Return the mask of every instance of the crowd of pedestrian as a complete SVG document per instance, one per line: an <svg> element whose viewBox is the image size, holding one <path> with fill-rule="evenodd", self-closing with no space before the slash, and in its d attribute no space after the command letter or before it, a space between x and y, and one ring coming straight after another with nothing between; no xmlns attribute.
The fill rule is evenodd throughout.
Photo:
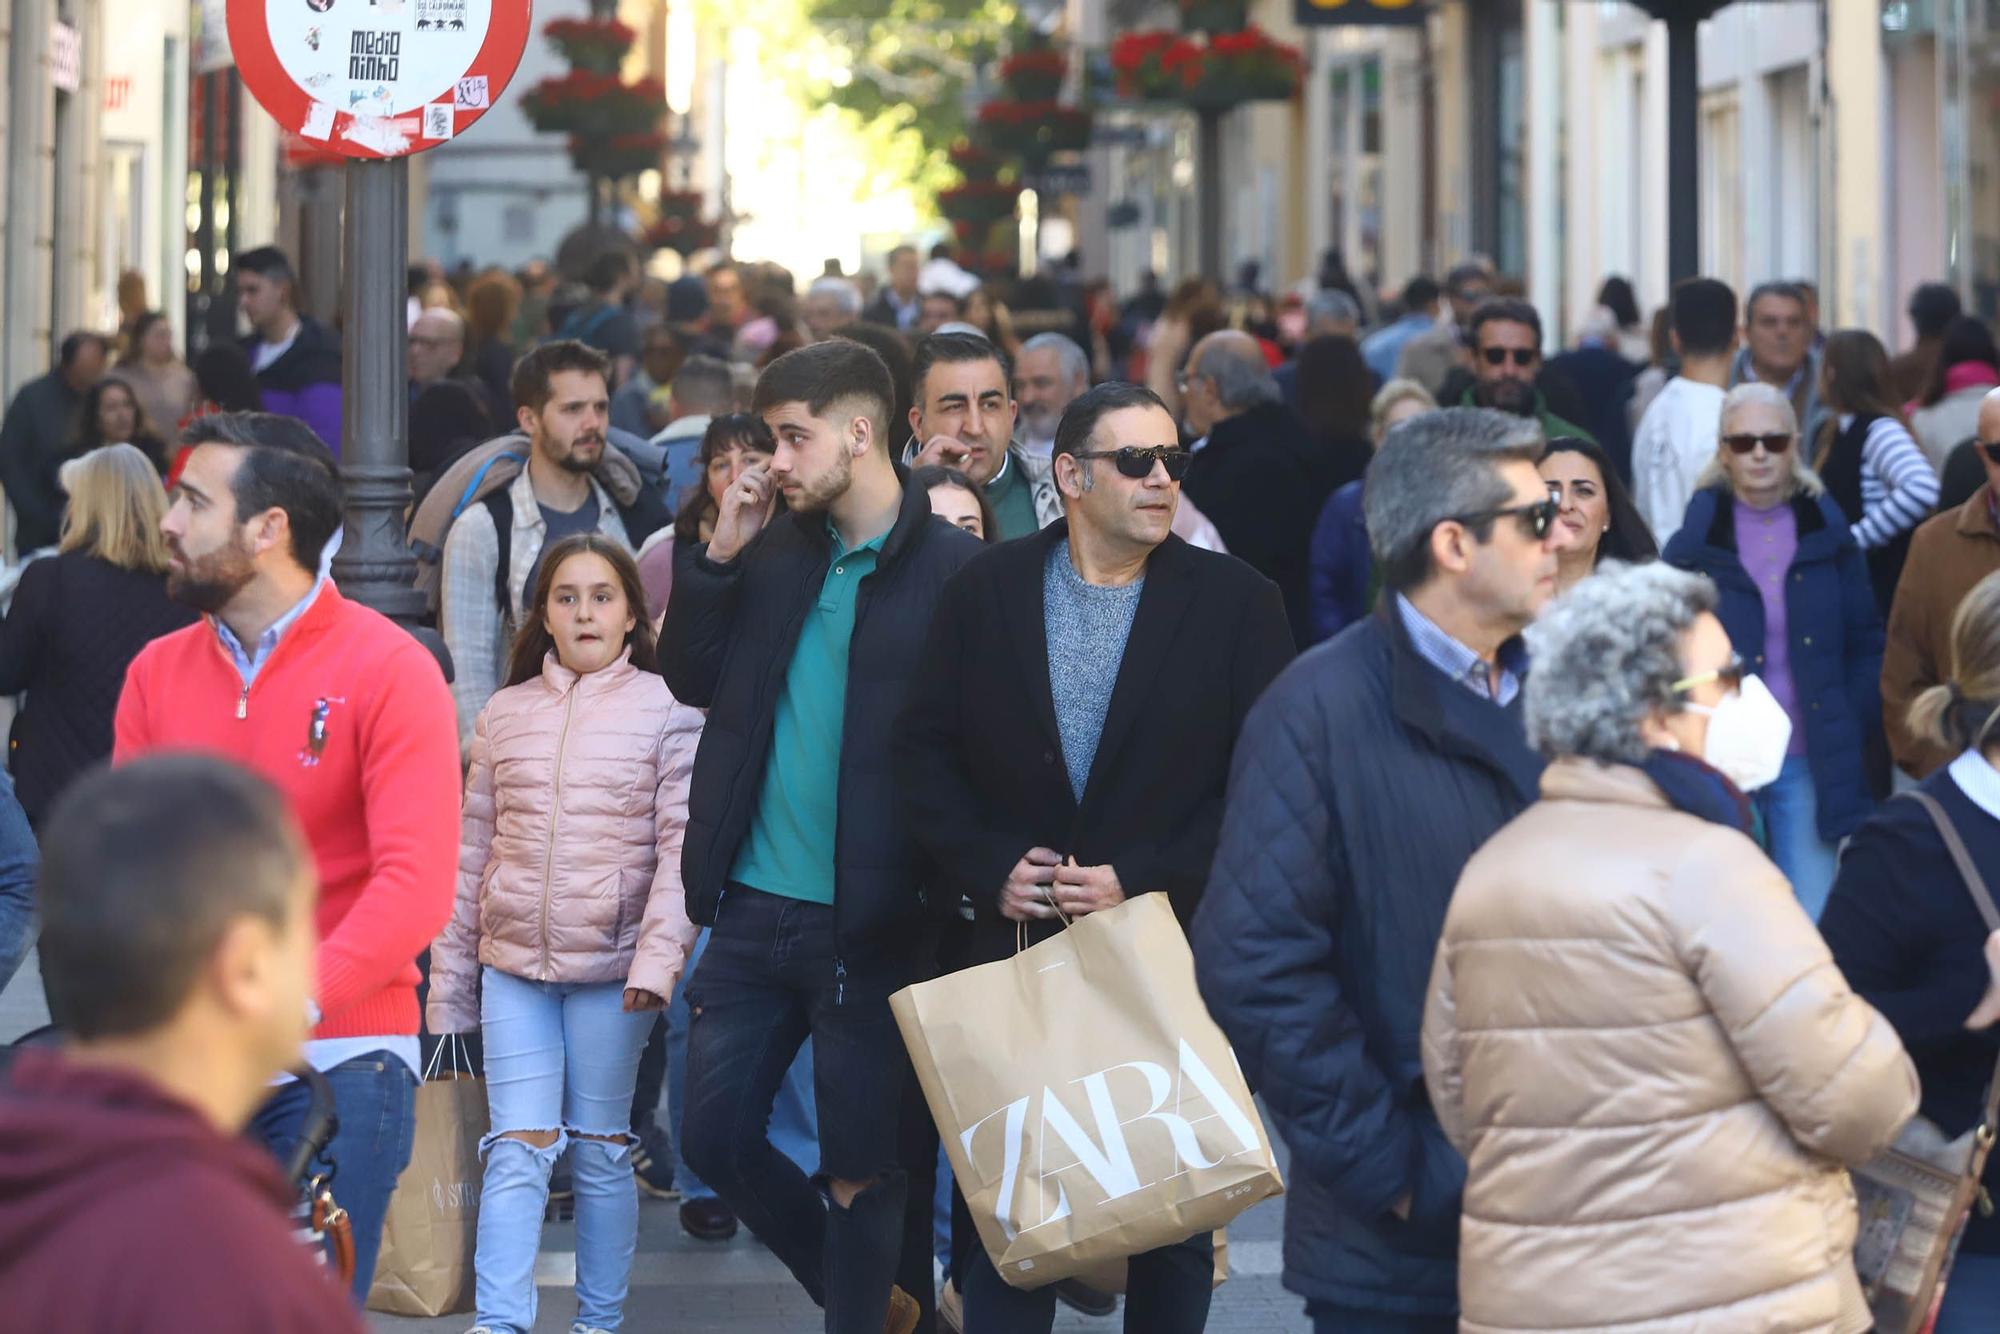
<svg viewBox="0 0 2000 1334"><path fill-rule="evenodd" d="M525 1334L536 1322L535 1255L552 1198L575 1211L577 1334L621 1328L643 1193L673 1199L697 1239L751 1231L843 1334L1048 1331L1059 1299L1102 1313L1114 1300L1081 1282L1016 1288L985 1250L916 1087L888 998L913 983L999 959L1141 894L1161 893L1191 940L1201 994L1291 1156L1284 1275L1323 1334L1486 1328L1869 1328L1848 1179L1919 1113L1952 1139L1989 1117L2000 965L1958 866L2000 869L2000 353L1948 287L1919 289L1904 356L1863 329L1822 330L1809 286L1679 283L1648 340L1630 283L1608 280L1575 348L1549 350L1543 313L1479 261L1364 301L1337 263L1291 294L1192 280L1115 303L1067 267L1005 293L904 245L879 284L729 261L664 284L608 250L565 286L547 269L412 275L408 317L412 549L450 673L403 628L343 597L330 571L341 530L339 334L305 315L287 257L248 251L235 264L247 339L181 363L157 314L110 338L77 333L0 421L0 468L25 564L0 627L0 691L25 694L0 795L0 985L38 928L50 1013L72 1044L0 1074L0 1136L36 1136L34 1157L0 1162L0 1293L49 1330L96 1328L154 1281L189 1288L221 1246L260 1267L205 1328L355 1328L281 1240L287 1186L242 1141L286 1159L309 1134L315 1069L340 1115L326 1157L354 1235L353 1306L366 1300L395 1184L410 1158L423 1035L479 1035L488 1114L475 1256L475 1334ZM146 1268L92 1262L92 1303L70 1312L40 1273L119 1227L98 1194L150 1199L85 1157L123 1118L146 1152L180 1155L171 1186L224 1221ZM1124 1324L1134 1334L1203 1329L1217 1260L1207 1229L1130 1257ZM1936 1328L1976 1329L2000 1287L2000 1232L1972 1224Z"/></svg>

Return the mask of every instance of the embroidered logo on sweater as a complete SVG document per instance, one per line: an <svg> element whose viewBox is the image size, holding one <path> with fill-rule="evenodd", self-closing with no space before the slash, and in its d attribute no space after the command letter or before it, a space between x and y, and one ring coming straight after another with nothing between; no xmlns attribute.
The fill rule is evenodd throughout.
<svg viewBox="0 0 2000 1334"><path fill-rule="evenodd" d="M345 697L320 697L315 701L309 716L306 744L297 757L303 767L314 767L319 764L326 745L328 719L334 705L345 705Z"/></svg>

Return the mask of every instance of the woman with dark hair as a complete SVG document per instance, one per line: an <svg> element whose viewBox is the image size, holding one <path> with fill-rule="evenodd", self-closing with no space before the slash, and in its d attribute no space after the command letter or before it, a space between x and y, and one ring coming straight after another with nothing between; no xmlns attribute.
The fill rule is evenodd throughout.
<svg viewBox="0 0 2000 1334"><path fill-rule="evenodd" d="M173 432L194 406L198 389L194 373L176 353L172 326L159 311L145 311L132 324L129 346L110 375L131 385L138 398L143 416L158 434Z"/></svg>
<svg viewBox="0 0 2000 1334"><path fill-rule="evenodd" d="M536 1325L534 1271L553 1166L568 1147L577 1225L575 1329L619 1328L636 1244L638 1202L631 1162L632 1103L641 1052L698 935L686 914L678 855L702 713L675 700L659 675L636 564L620 544L599 534L576 534L554 543L543 555L528 617L513 645L507 680L477 717L464 802L457 897L451 920L432 947L428 1018L432 1033L482 1033L491 1131L481 1142L485 1161L475 1255L477 1327L524 1330Z"/></svg>
<svg viewBox="0 0 2000 1334"><path fill-rule="evenodd" d="M1300 349L1297 360L1300 412L1317 445L1321 488L1328 494L1364 475L1372 450L1369 434L1375 388L1372 375L1355 341L1345 335L1327 334L1309 339Z"/></svg>
<svg viewBox="0 0 2000 1334"><path fill-rule="evenodd" d="M1937 472L1917 445L1891 395L1888 356L1880 341L1866 330L1851 329L1834 332L1827 340L1820 383L1820 401L1836 416L1820 430L1813 467L1850 524L1856 541L1865 553L1878 607L1886 617L1915 527L1934 510L1939 492Z"/></svg>
<svg viewBox="0 0 2000 1334"><path fill-rule="evenodd" d="M197 387L196 405L178 425L178 430L184 430L190 422L204 416L222 412L258 412L264 409L262 393L247 354L237 345L228 341L209 344L196 358L192 367ZM177 446L165 477L167 488L175 486L190 450L187 446Z"/></svg>
<svg viewBox="0 0 2000 1334"><path fill-rule="evenodd" d="M145 419L136 389L124 380L107 376L88 389L79 411L76 434L66 448L66 457L77 458L107 445L129 444L140 450L164 477L168 464L166 445Z"/></svg>
<svg viewBox="0 0 2000 1334"><path fill-rule="evenodd" d="M704 483L684 496L674 524L658 531L644 543L637 557L646 610L654 622L665 613L677 561L691 557L695 549L710 540L720 509L720 500L748 468L767 464L775 448L774 436L761 418L749 413L728 413L713 418L704 433L697 456Z"/></svg>
<svg viewBox="0 0 2000 1334"><path fill-rule="evenodd" d="M524 299L521 284L503 269L490 269L471 282L466 295L466 364L485 389L492 403L509 405L512 400L510 380L516 352L509 338Z"/></svg>
<svg viewBox="0 0 2000 1334"><path fill-rule="evenodd" d="M2000 351L1986 323L1974 316L1959 316L1948 325L1939 346L1935 365L1923 396L1910 407L1911 431L1935 470L1941 475L1953 447L1977 434L1978 411L1988 391L2000 385Z"/></svg>
<svg viewBox="0 0 2000 1334"><path fill-rule="evenodd" d="M1558 594L1592 573L1605 558L1637 564L1657 558L1658 547L1624 484L1601 449L1588 439L1570 436L1549 441L1538 467L1561 506L1557 524L1571 539L1558 553Z"/></svg>
<svg viewBox="0 0 2000 1334"><path fill-rule="evenodd" d="M1000 539L997 521L982 488L978 487L959 469L940 465L928 465L911 471L908 485L927 491L933 514L989 544L996 544Z"/></svg>
<svg viewBox="0 0 2000 1334"><path fill-rule="evenodd" d="M1634 287L1628 279L1613 274L1604 280L1597 295L1596 304L1610 313L1617 330L1617 352L1626 359L1643 366L1649 361L1651 350L1650 332L1644 323Z"/></svg>

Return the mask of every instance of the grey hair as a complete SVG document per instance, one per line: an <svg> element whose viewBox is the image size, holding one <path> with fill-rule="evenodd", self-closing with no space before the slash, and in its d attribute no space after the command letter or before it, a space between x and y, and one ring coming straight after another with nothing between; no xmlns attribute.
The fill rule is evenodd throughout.
<svg viewBox="0 0 2000 1334"><path fill-rule="evenodd" d="M1718 419L1717 452L1696 478L1696 489L1722 488L1733 493L1733 484L1725 465L1721 437L1728 434L1730 419L1737 410L1748 405L1762 405L1777 411L1785 428L1795 439L1789 453L1794 484L1793 493L1817 497L1824 493L1824 484L1804 458L1807 443L1801 436L1796 410L1789 396L1774 386L1752 379L1727 391Z"/></svg>
<svg viewBox="0 0 2000 1334"><path fill-rule="evenodd" d="M1639 727L1650 711L1679 712L1684 704L1671 687L1687 674L1680 643L1701 614L1714 612L1718 593L1707 577L1679 570L1661 561L1633 566L1609 560L1550 604L1524 635L1533 666L1524 688L1525 726L1529 742L1548 758L1576 756L1608 763L1640 763L1649 752Z"/></svg>
<svg viewBox="0 0 2000 1334"><path fill-rule="evenodd" d="M1085 351L1072 339L1057 332L1044 332L1031 337L1022 346L1015 362L1031 351L1052 350L1057 356L1061 373L1072 382L1081 381L1088 387L1090 372L1089 361Z"/></svg>
<svg viewBox="0 0 2000 1334"><path fill-rule="evenodd" d="M1383 425L1389 413L1404 401L1417 401L1425 411L1435 411L1439 406L1429 389L1415 379L1407 378L1396 378L1388 381L1376 393L1371 404L1371 438L1380 438L1383 433Z"/></svg>
<svg viewBox="0 0 2000 1334"><path fill-rule="evenodd" d="M1245 334L1240 344L1232 340L1212 342L1203 350L1198 364L1190 364L1189 373L1214 380L1218 400L1225 409L1240 410L1283 401L1283 393L1260 349Z"/></svg>
<svg viewBox="0 0 2000 1334"><path fill-rule="evenodd" d="M859 287L849 279L833 275L827 275L814 280L809 286L807 295L833 297L842 313L849 316L858 316L863 308L863 300Z"/></svg>
<svg viewBox="0 0 2000 1334"><path fill-rule="evenodd" d="M1367 469L1364 492L1364 513L1372 552L1389 587L1400 592L1423 583L1431 574L1430 535L1438 523L1506 505L1514 493L1498 472L1498 465L1510 462L1536 463L1544 447L1538 422L1487 409L1455 407L1422 414L1398 424L1387 434Z"/></svg>
<svg viewBox="0 0 2000 1334"><path fill-rule="evenodd" d="M671 382L671 391L680 412L716 415L728 412L733 404L735 388L735 375L728 362L713 356L698 354L687 358Z"/></svg>
<svg viewBox="0 0 2000 1334"><path fill-rule="evenodd" d="M1322 289L1309 298L1305 307L1309 325L1316 325L1323 322L1336 322L1356 325L1360 323L1362 312L1357 302L1345 292L1331 289Z"/></svg>

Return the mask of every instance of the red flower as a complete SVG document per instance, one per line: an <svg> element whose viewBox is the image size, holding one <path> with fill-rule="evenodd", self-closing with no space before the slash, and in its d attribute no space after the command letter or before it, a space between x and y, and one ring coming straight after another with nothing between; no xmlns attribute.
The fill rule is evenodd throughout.
<svg viewBox="0 0 2000 1334"><path fill-rule="evenodd" d="M999 66L999 76L1003 82L1021 75L1038 75L1060 81L1067 73L1068 57L1064 52L1044 49L1020 52L1007 58Z"/></svg>
<svg viewBox="0 0 2000 1334"><path fill-rule="evenodd" d="M630 47L636 39L636 33L632 28L615 19L602 20L565 18L550 21L543 28L544 36L550 41L560 43L578 42L603 44L609 46Z"/></svg>

